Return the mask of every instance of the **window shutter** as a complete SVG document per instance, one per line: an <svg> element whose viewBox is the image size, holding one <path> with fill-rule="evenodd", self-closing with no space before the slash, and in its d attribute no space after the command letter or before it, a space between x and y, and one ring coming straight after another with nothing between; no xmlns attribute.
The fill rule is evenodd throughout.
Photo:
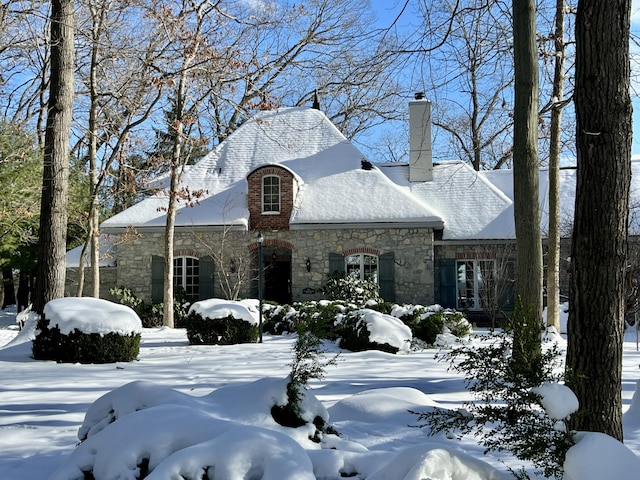
<svg viewBox="0 0 640 480"><path fill-rule="evenodd" d="M337 273L337 274L341 275L345 273L345 263L344 265L345 260L343 255L336 253L329 253L329 276L332 276Z"/></svg>
<svg viewBox="0 0 640 480"><path fill-rule="evenodd" d="M208 256L199 259L199 300L209 299L214 297L214 262L212 257Z"/></svg>
<svg viewBox="0 0 640 480"><path fill-rule="evenodd" d="M151 272L151 299L154 304L163 302L164 296L164 258L161 256L152 255Z"/></svg>
<svg viewBox="0 0 640 480"><path fill-rule="evenodd" d="M388 252L379 256L379 276L380 296L387 302L395 302L395 257L394 252Z"/></svg>
<svg viewBox="0 0 640 480"><path fill-rule="evenodd" d="M445 308L456 308L456 259L441 259L439 263L439 304Z"/></svg>

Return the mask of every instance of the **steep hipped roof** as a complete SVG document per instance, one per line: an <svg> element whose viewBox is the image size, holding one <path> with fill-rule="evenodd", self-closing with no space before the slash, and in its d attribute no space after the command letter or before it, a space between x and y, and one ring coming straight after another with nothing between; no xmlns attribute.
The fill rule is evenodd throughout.
<svg viewBox="0 0 640 480"><path fill-rule="evenodd" d="M260 166L277 164L286 168L294 174L299 187L290 221L290 228L337 228L350 225L373 226L427 226L443 229L442 240L466 242L515 239L513 203L513 170L475 171L460 160L434 164L432 182L409 182L409 166L405 163L375 164L369 169L362 169L363 154L345 138L321 111L309 108L286 108L275 111L261 112L240 127L213 151L185 170L182 185L193 191L203 189L206 193L195 206L180 206L176 221L177 227L210 227L234 225L248 229L247 175ZM106 220L102 225L103 232L118 232L131 225L139 229L165 227L166 194L159 193ZM567 234L572 221L575 195L576 169L562 169L561 174L561 220ZM548 170L541 170L540 177L541 224L544 235L548 228ZM632 206L640 205L640 158L632 162ZM631 234L640 234L640 221L632 215Z"/></svg>
<svg viewBox="0 0 640 480"><path fill-rule="evenodd" d="M231 225L248 226L249 214L247 203L247 174L262 165L279 164L294 172L301 186L290 222L291 228L310 228L314 225L334 226L352 224L367 224L392 223L416 225L442 226L442 218L427 205L389 180L377 167L367 170L361 169L362 153L343 136L321 111L309 108L287 108L276 111L262 112L245 123L209 154L185 170L181 186L188 186L191 191L202 190L207 191L196 206L181 206L176 219L176 227ZM113 232L131 225L137 228L160 227L165 224L166 193L159 193L106 220L102 225L103 231Z"/></svg>
<svg viewBox="0 0 640 480"><path fill-rule="evenodd" d="M428 205L444 219L443 240L494 239L512 238L513 224L513 217L508 215L512 203L511 199L492 183L462 161L450 161L434 165L432 182L409 182L409 166L405 164L386 164L380 167L395 183L409 191L412 195Z"/></svg>

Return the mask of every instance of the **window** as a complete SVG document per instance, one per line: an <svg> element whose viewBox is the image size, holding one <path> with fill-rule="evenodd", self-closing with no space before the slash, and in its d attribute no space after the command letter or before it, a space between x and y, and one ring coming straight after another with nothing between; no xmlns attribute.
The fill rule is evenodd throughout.
<svg viewBox="0 0 640 480"><path fill-rule="evenodd" d="M477 310L490 308L495 302L496 291L495 278L495 260L458 260L456 265L457 269L457 308L462 309Z"/></svg>
<svg viewBox="0 0 640 480"><path fill-rule="evenodd" d="M273 175L268 175L262 178L262 209L263 213L267 213L271 212L276 213L280 213L280 177Z"/></svg>
<svg viewBox="0 0 640 480"><path fill-rule="evenodd" d="M193 299L197 300L199 297L199 258L183 256L174 258L174 288L181 287L189 299Z"/></svg>
<svg viewBox="0 0 640 480"><path fill-rule="evenodd" d="M378 283L378 256L367 254L356 254L345 257L345 270L347 275L352 276L361 280L366 280Z"/></svg>

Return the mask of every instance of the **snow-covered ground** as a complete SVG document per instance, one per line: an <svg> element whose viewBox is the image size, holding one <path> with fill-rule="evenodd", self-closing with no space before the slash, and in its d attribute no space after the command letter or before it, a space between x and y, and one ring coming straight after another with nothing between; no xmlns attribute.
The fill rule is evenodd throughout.
<svg viewBox="0 0 640 480"><path fill-rule="evenodd" d="M312 408L326 416L342 435L324 448L307 440L305 435L277 425L269 417L269 406L280 393L291 364L294 336L264 336L264 343L229 346L189 346L184 329L143 329L139 359L135 362L99 365L59 364L31 359L31 343L15 327L15 310L0 312L0 476L3 480L42 479L73 479L78 465L91 464L110 478L129 479L141 451L151 452L150 467L155 469L153 454L163 460L162 449L181 450L157 467L148 478L179 479L178 473L215 464L218 477L230 480L249 478L277 479L340 478L340 474L360 473L355 478L374 480L415 480L424 478L458 480L510 478L507 466L517 470L522 464L508 455L487 454L471 439L460 442L442 436L428 437L423 429L411 428L417 418L406 410L422 410L434 405L455 408L469 398L461 377L434 359L435 349L394 355L377 351L340 353L338 364L327 369L325 379L312 382L310 394L320 402ZM640 470L640 403L630 405L640 373L640 356L633 331L627 334L623 363L623 389L625 416L625 449L609 438L590 433L569 453L569 480L636 479ZM118 428L103 428L108 415L116 415ZM78 433L89 410L82 433L90 438L78 447ZM329 343L325 347L335 354L339 350Z"/></svg>

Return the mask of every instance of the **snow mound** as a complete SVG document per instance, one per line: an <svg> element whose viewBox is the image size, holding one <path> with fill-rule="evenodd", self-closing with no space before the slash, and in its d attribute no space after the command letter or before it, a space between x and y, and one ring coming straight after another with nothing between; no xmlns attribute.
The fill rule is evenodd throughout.
<svg viewBox="0 0 640 480"><path fill-rule="evenodd" d="M576 444L567 451L564 466L564 480L600 480L604 479L631 480L637 479L640 471L640 459L623 444L611 437L602 433L594 432L578 432L575 436Z"/></svg>
<svg viewBox="0 0 640 480"><path fill-rule="evenodd" d="M228 480L260 479L265 480L315 480L312 463L302 447L296 442L284 434L255 427L245 426L237 426L213 439L182 450L170 456L157 467L146 479L151 480L199 480L203 478L218 478Z"/></svg>
<svg viewBox="0 0 640 480"><path fill-rule="evenodd" d="M142 334L142 324L140 318L130 307L101 299L89 297L66 297L49 301L44 308L43 314L49 321L49 329L57 326L62 334L67 335L76 329L86 334L103 334L114 333L122 335Z"/></svg>
<svg viewBox="0 0 640 480"><path fill-rule="evenodd" d="M371 480L421 480L426 479L449 480L506 480L508 477L484 462L464 453L440 447L434 448L426 443L407 448L398 453L396 457L384 467L366 479Z"/></svg>
<svg viewBox="0 0 640 480"><path fill-rule="evenodd" d="M216 319L222 319L231 316L236 319L245 321L253 325L258 325L259 321L259 311L258 300L250 299L237 301L214 298L193 303L188 312L200 314L203 318Z"/></svg>
<svg viewBox="0 0 640 480"><path fill-rule="evenodd" d="M84 472L92 472L95 479L111 479L134 480L139 478L141 469L146 468L151 472L165 459L175 452L211 439L233 427L232 423L213 418L204 411L187 406L171 404L158 406L129 414L112 423L80 444L76 448L61 466L51 475L50 480L74 480L84 478Z"/></svg>
<svg viewBox="0 0 640 480"><path fill-rule="evenodd" d="M420 411L437 405L429 396L416 389L407 387L392 387L364 391L348 397L338 402L329 409L330 421L337 422L351 420L369 423L373 423L386 420L395 415L408 413L409 410Z"/></svg>
<svg viewBox="0 0 640 480"><path fill-rule="evenodd" d="M99 398L90 406L86 413L78 434L79 439L83 440L96 434L110 424L124 416L145 409L161 405L171 404L189 406L194 407L199 399L179 392L170 388L143 381L135 381L111 391Z"/></svg>

